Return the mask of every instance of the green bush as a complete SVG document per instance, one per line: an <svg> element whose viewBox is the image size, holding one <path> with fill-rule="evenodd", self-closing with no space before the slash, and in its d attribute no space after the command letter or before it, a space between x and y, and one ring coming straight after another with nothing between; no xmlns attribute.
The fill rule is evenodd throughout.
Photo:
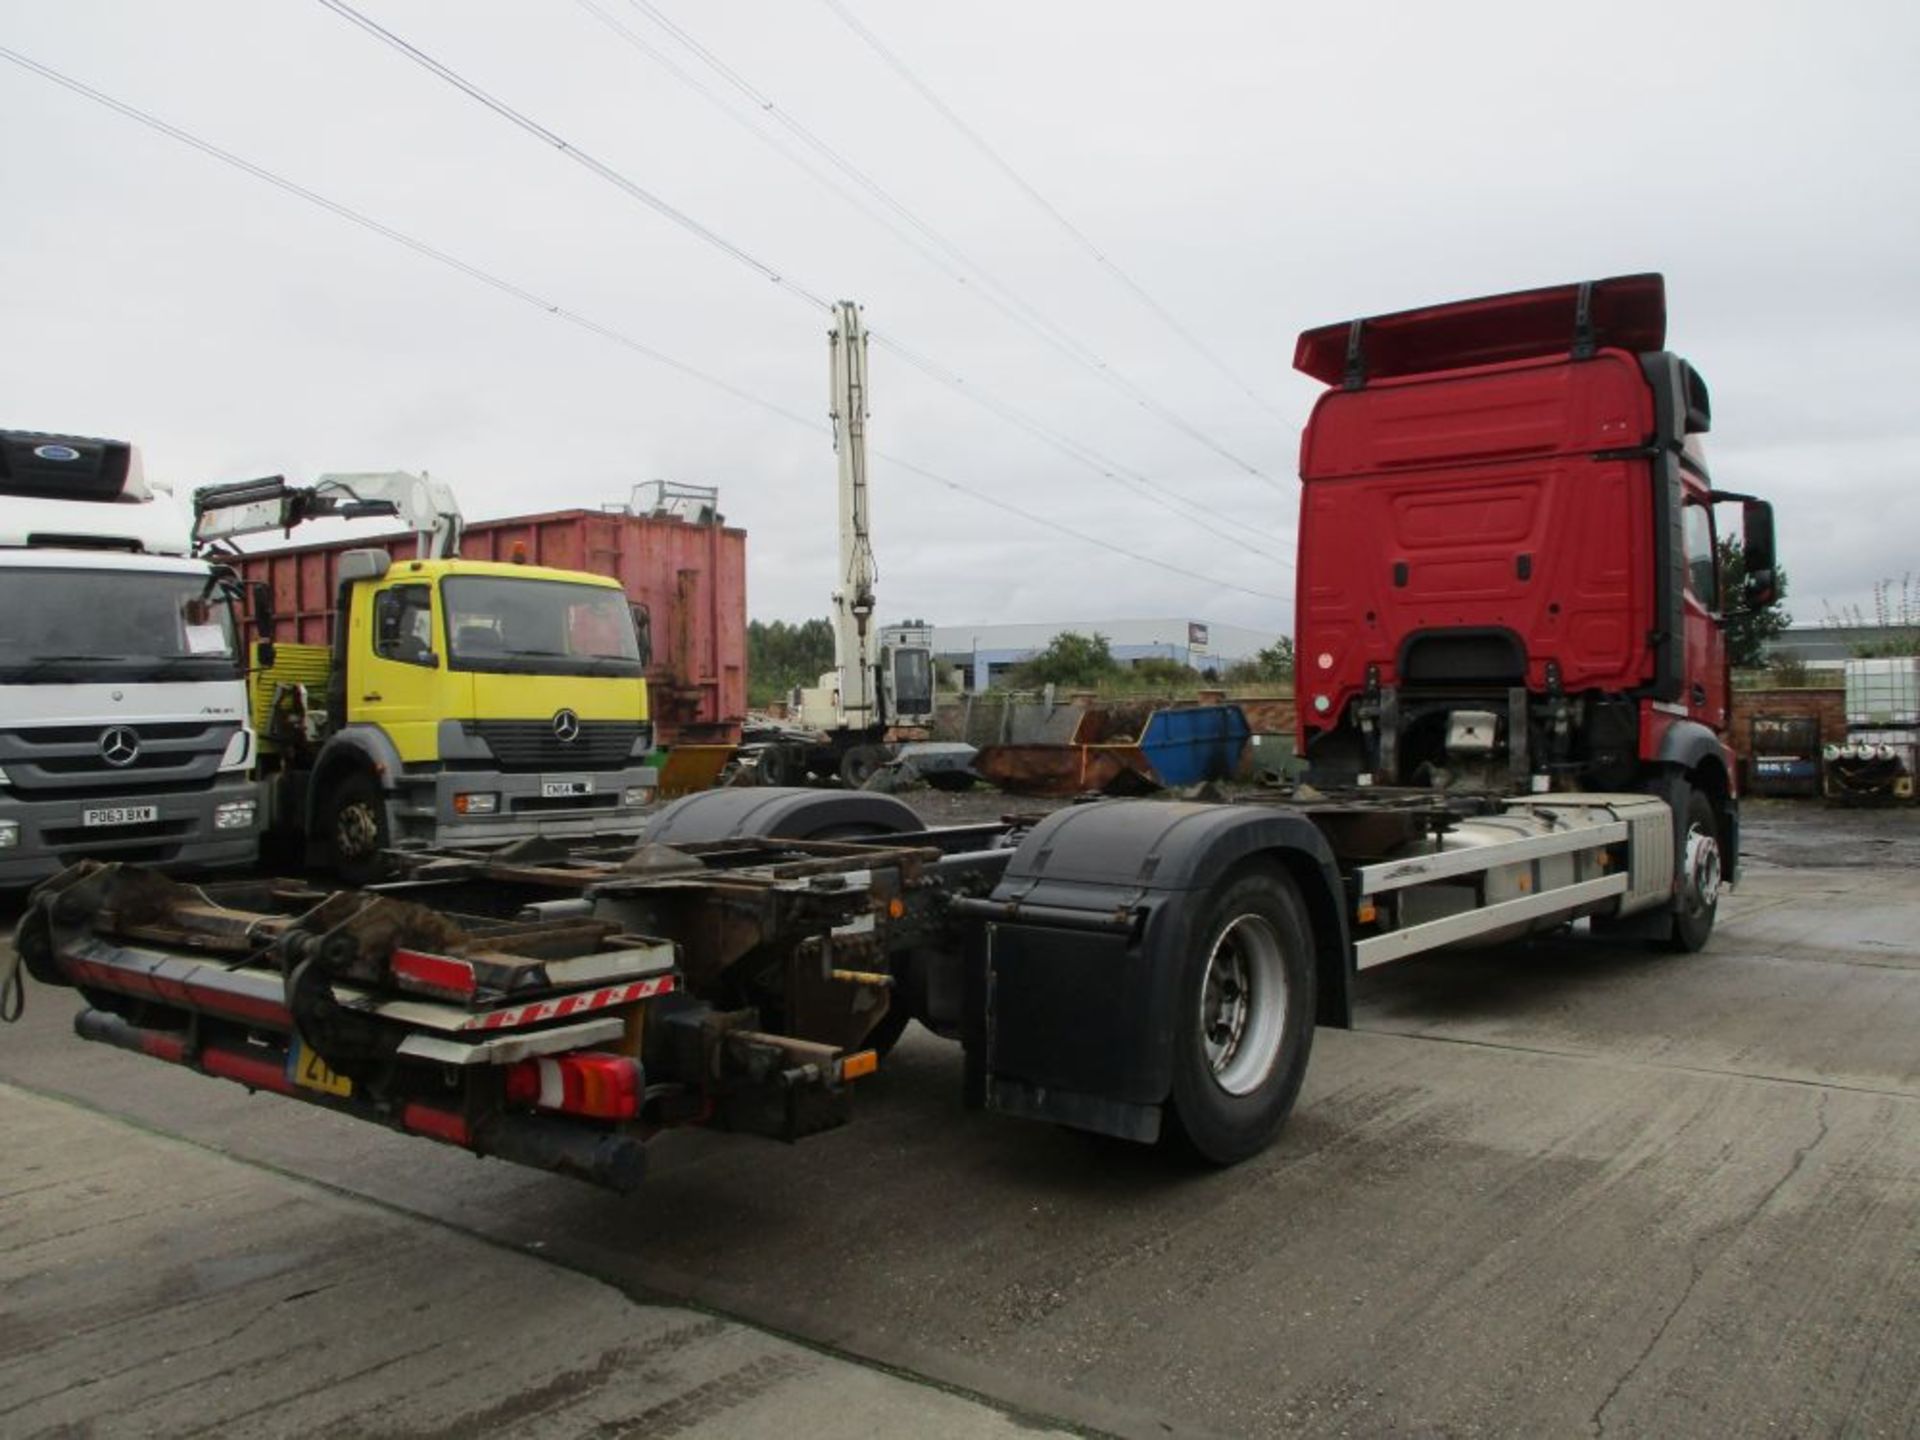
<svg viewBox="0 0 1920 1440"><path fill-rule="evenodd" d="M785 699L793 687L816 685L821 674L833 666L834 646L831 623L823 618L797 623L751 621L747 628L748 703L757 709Z"/></svg>
<svg viewBox="0 0 1920 1440"><path fill-rule="evenodd" d="M1062 632L1054 637L1044 649L1017 667L1009 677L1010 686L1017 689L1037 689L1049 684L1061 687L1096 689L1125 678L1127 671L1113 656L1108 638L1100 634L1084 635L1074 632Z"/></svg>

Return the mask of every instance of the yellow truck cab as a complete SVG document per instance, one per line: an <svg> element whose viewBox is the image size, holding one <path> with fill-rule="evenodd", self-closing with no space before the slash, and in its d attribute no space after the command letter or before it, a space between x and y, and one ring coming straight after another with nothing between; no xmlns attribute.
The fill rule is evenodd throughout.
<svg viewBox="0 0 1920 1440"><path fill-rule="evenodd" d="M304 835L309 858L360 884L381 874L384 849L638 830L638 810L653 798L656 772L643 761L653 745L641 653L626 595L611 578L537 566L445 559L394 560L382 550L343 553L336 573L337 608L331 646L259 642L251 683L273 819Z"/></svg>

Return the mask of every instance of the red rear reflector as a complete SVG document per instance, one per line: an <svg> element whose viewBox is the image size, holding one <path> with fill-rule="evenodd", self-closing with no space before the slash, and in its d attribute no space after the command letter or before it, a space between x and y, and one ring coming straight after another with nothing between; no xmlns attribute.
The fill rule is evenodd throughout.
<svg viewBox="0 0 1920 1440"><path fill-rule="evenodd" d="M460 999L470 999L478 987L473 965L462 959L397 948L391 953L390 968L396 982L403 988Z"/></svg>
<svg viewBox="0 0 1920 1440"><path fill-rule="evenodd" d="M402 1108L401 1117L402 1125L409 1132L438 1139L450 1144L467 1146L471 1137L464 1117L457 1113L419 1102L407 1102Z"/></svg>
<svg viewBox="0 0 1920 1440"><path fill-rule="evenodd" d="M592 1053L522 1060L505 1069L506 1100L512 1104L601 1119L631 1119L638 1115L644 1095L644 1076L639 1062L623 1056Z"/></svg>

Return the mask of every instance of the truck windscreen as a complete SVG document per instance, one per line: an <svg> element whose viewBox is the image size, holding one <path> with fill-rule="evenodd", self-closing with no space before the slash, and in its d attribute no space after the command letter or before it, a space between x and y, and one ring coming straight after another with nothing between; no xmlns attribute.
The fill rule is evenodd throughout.
<svg viewBox="0 0 1920 1440"><path fill-rule="evenodd" d="M0 683L105 683L233 679L242 673L231 607L202 574L115 570L0 567Z"/></svg>
<svg viewBox="0 0 1920 1440"><path fill-rule="evenodd" d="M453 670L560 675L640 676L642 668L632 617L625 594L620 589L549 580L470 575L449 577L442 582L450 665Z"/></svg>

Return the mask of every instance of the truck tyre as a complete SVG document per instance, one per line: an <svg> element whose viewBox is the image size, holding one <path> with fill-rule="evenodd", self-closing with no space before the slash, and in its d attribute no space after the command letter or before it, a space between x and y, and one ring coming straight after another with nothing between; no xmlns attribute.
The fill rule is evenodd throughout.
<svg viewBox="0 0 1920 1440"><path fill-rule="evenodd" d="M873 745L856 745L846 750L839 760L838 776L849 788L862 789L886 762L886 752L882 747Z"/></svg>
<svg viewBox="0 0 1920 1440"><path fill-rule="evenodd" d="M1271 1140L1293 1106L1308 1060L1316 1013L1314 955L1300 897L1292 879L1279 869L1262 867L1234 875L1204 903L1193 928L1178 983L1172 1091L1172 1129L1202 1160L1221 1165L1236 1163L1258 1152Z"/></svg>
<svg viewBox="0 0 1920 1440"><path fill-rule="evenodd" d="M770 745L762 751L756 764L756 772L763 785L780 788L803 785L807 778L803 752L796 746L778 743Z"/></svg>
<svg viewBox="0 0 1920 1440"><path fill-rule="evenodd" d="M363 772L354 772L345 776L330 796L322 815L322 848L327 866L348 884L356 886L377 883L390 873L391 863L385 852L391 842L385 800L376 780Z"/></svg>
<svg viewBox="0 0 1920 1440"><path fill-rule="evenodd" d="M1689 785L1687 789L1686 828L1677 860L1677 906L1668 943L1671 949L1684 953L1697 953L1708 943L1716 918L1718 893L1724 871L1720 852L1718 816L1706 792Z"/></svg>

